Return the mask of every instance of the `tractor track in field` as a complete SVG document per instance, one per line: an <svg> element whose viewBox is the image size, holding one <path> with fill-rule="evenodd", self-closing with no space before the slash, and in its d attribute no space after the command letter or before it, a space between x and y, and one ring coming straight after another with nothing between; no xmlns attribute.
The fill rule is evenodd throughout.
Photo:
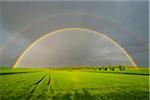
<svg viewBox="0 0 150 100"><path fill-rule="evenodd" d="M47 81L47 89L46 89L44 94L42 95L48 97L49 98L53 97L52 96L52 90L53 92L51 85L51 75L49 74ZM51 100L52 99L50 99L50 100Z"/></svg>
<svg viewBox="0 0 150 100"><path fill-rule="evenodd" d="M48 74L45 74L41 79L34 84L35 85L39 84L46 76Z"/></svg>
<svg viewBox="0 0 150 100"><path fill-rule="evenodd" d="M50 85L51 81L50 75L49 74L48 85Z"/></svg>
<svg viewBox="0 0 150 100"><path fill-rule="evenodd" d="M28 95L26 99L28 100L32 97L34 92L39 84L44 80L47 75L46 73L42 78L35 83L33 85L29 90L30 95L29 96Z"/></svg>
<svg viewBox="0 0 150 100"><path fill-rule="evenodd" d="M49 94L51 90L52 91L50 84L51 86L51 75L49 74L50 75L46 74L45 74L43 75L42 76L42 77L34 83L33 84L29 90L29 91L23 94L18 96L17 98L20 98L26 95L25 99L28 100L32 99L33 96L35 91L36 91L36 89L40 84L41 83L44 81L48 82L47 83L48 89L47 91ZM48 77L48 79L44 79L47 77ZM50 91L49 91L49 90L50 90Z"/></svg>

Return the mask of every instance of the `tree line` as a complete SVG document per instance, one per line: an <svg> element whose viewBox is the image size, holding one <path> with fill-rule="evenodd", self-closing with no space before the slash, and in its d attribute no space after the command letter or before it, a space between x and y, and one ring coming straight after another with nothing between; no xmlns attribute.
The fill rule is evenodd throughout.
<svg viewBox="0 0 150 100"><path fill-rule="evenodd" d="M119 71L124 71L125 70L125 66L119 65L118 67L114 66L116 67L110 66L99 67L98 70L102 71L101 70L107 71L108 70L115 71L117 69L121 70Z"/></svg>

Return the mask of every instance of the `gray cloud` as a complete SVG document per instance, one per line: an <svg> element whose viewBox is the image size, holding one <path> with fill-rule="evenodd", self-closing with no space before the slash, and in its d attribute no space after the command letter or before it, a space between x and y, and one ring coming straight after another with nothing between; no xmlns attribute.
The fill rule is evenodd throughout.
<svg viewBox="0 0 150 100"><path fill-rule="evenodd" d="M121 45L127 49L136 61L138 65L143 66L149 66L148 62L149 60L148 58L149 50L144 47L148 48L148 20L149 15L148 14L148 1L133 2L133 1L122 2L118 1L106 2L102 1L92 2L84 2L78 1L80 2L0 2L0 6L2 9L0 17L2 21L0 19L0 24L2 25L3 33L4 34L0 34L1 41L0 45L0 52L2 49L12 37L15 37L17 40L10 45L6 46L6 50L5 48L1 53L1 61L0 65L11 66L27 46L38 38L52 30L69 27L84 27L96 29L96 30L106 34L111 37L115 39ZM31 29L22 34L22 31L34 23L38 23L42 19L49 18L50 19L40 23L37 27L37 25ZM81 15L86 13L91 16L98 16L100 19L93 20L91 17ZM125 31L119 30L121 26ZM17 38L16 33L20 35ZM91 46L95 47L96 43ZM107 18L110 22L108 24ZM76 13L81 13L77 15ZM60 17L55 17L60 15ZM71 17L71 14L75 14L73 15ZM141 39L137 39L137 37L140 38ZM63 16L60 14L64 14Z"/></svg>
<svg viewBox="0 0 150 100"><path fill-rule="evenodd" d="M44 40L40 41L38 44L36 44L31 48L29 50L24 56L18 65L18 67L41 67L39 66L46 67L55 67L68 66L87 65L120 65L118 64L132 65L131 63L125 54L115 45L110 41L109 41L103 37L95 34L96 33L93 33L81 30L71 30L69 31L65 31L57 33L54 34L49 36Z"/></svg>

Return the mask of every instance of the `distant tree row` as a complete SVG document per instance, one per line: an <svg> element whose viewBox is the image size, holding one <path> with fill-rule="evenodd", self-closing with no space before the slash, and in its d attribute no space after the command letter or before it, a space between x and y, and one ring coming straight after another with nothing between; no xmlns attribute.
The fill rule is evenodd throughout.
<svg viewBox="0 0 150 100"><path fill-rule="evenodd" d="M103 70L108 71L106 70L116 71L114 70L118 68L120 71L124 71L125 70L125 66L120 65L116 67L115 65L115 67L111 66L106 66L97 68L100 70Z"/></svg>

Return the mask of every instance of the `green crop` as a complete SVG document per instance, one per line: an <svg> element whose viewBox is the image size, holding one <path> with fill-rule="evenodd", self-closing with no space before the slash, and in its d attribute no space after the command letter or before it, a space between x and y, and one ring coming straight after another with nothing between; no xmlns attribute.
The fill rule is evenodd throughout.
<svg viewBox="0 0 150 100"><path fill-rule="evenodd" d="M68 70L62 69L56 70L58 69L28 69L24 68L24 69L19 68L14 70L15 69L5 69L1 68L0 71L0 100L148 100L149 98L149 69L147 68L127 68L123 71L119 71L119 69L115 68L114 72L108 68L107 70L97 70L96 68L88 70L86 69L78 69L72 70L74 69Z"/></svg>

